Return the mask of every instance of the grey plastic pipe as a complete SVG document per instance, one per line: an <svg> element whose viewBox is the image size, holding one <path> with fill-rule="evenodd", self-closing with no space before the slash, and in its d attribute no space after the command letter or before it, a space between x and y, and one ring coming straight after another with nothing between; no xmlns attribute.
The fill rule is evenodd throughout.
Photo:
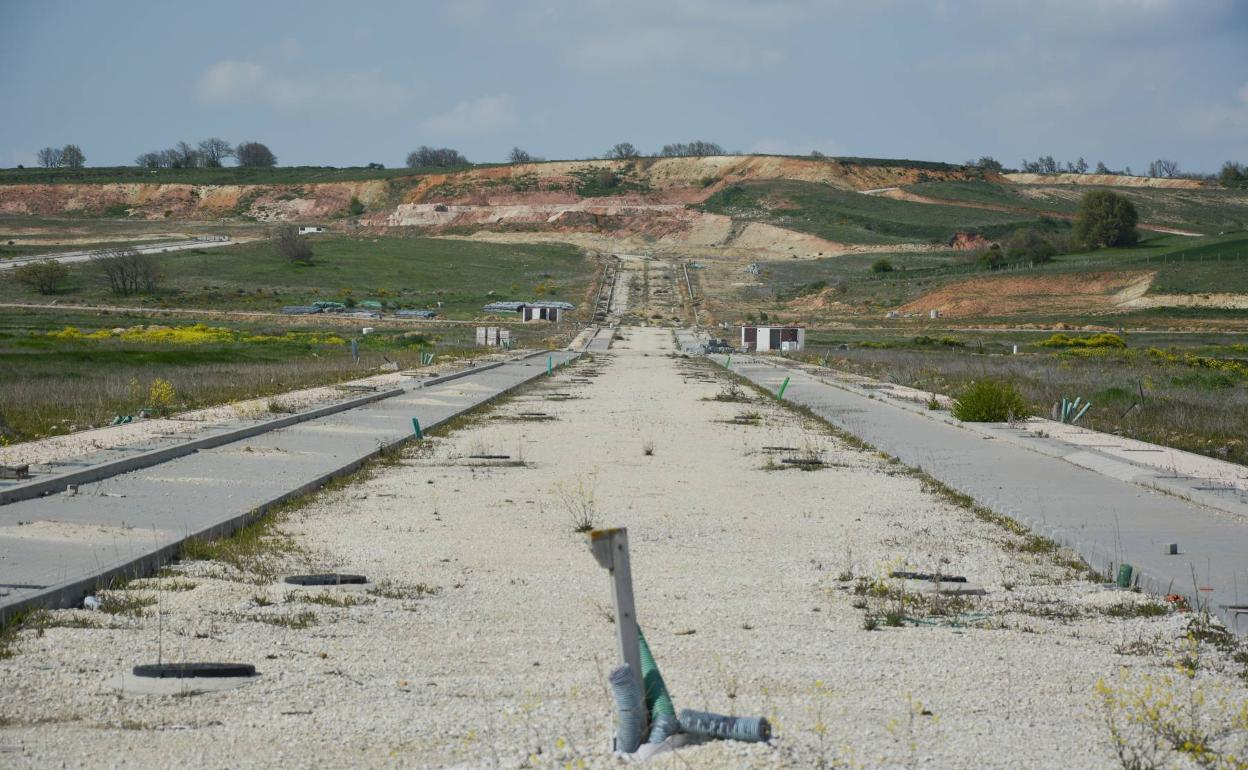
<svg viewBox="0 0 1248 770"><path fill-rule="evenodd" d="M616 750L630 754L636 752L640 744L642 731L646 717L642 695L629 665L625 664L610 672L609 683L616 701L617 715Z"/></svg>
<svg viewBox="0 0 1248 770"><path fill-rule="evenodd" d="M680 724L675 715L669 714L661 714L656 717L652 723L648 743L653 744L658 744L663 742L667 738L680 732L681 728Z"/></svg>
<svg viewBox="0 0 1248 770"><path fill-rule="evenodd" d="M679 723L684 732L697 735L750 742L765 742L771 738L770 726L766 718L756 717L735 717L685 709L680 712Z"/></svg>

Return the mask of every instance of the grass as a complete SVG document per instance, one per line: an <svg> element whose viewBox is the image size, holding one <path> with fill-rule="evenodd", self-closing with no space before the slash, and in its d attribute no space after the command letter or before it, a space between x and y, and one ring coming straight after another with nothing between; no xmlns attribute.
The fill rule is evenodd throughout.
<svg viewBox="0 0 1248 770"><path fill-rule="evenodd" d="M710 197L701 207L705 211L733 216L735 220L760 221L812 234L837 242L881 244L914 242L944 244L958 231L981 232L990 237L998 237L1017 227L1034 223L1039 217L963 207L923 204L872 196L813 183L785 182L751 182L731 186Z"/></svg>
<svg viewBox="0 0 1248 770"><path fill-rule="evenodd" d="M918 347L900 338L881 347L829 350L831 367L954 397L971 383L991 378L1013 384L1031 413L1048 416L1054 403L1079 396L1093 405L1079 422L1080 426L1248 465L1248 446L1241 427L1248 423L1248 345L1231 335L1126 335L1128 349L1105 348L1054 350L1038 346L1039 335L1023 346L1023 355L1007 355L1010 340L1021 341L1018 333L980 334L961 333L961 338L980 341L965 347ZM810 360L824 360L817 348L812 348Z"/></svg>
<svg viewBox="0 0 1248 770"><path fill-rule="evenodd" d="M124 166L120 167L88 167L80 169L53 168L0 169L0 184L70 184L137 183L170 184L284 184L357 181L409 177L430 173L445 173L448 169L410 169L406 168L374 169L363 167L340 168L315 166L260 168L225 167L219 168L153 169Z"/></svg>
<svg viewBox="0 0 1248 770"><path fill-rule="evenodd" d="M360 339L360 363L354 362L346 339L354 334L329 326L291 326L216 322L206 330L186 324L149 330L155 320L132 314L94 315L80 312L11 310L0 308L0 435L0 440L12 443L106 424L119 414L136 414L142 407L151 407L151 384L159 378L173 384L172 410L177 411L275 395L299 388L328 384L370 375L388 359L406 367L418 366L421 352L436 350L440 359L462 357L472 349L472 327L442 326L421 327L420 332L384 328ZM106 331L117 327L132 330L121 336ZM279 400L270 402L281 412L289 411ZM66 326L80 330L81 334L65 333Z"/></svg>
<svg viewBox="0 0 1248 770"><path fill-rule="evenodd" d="M1069 214L1075 213L1079 198L1086 192L1098 189L1108 189L1131 200L1144 222L1211 234L1248 228L1248 195L1241 191L1212 188L1202 189L1164 189L1070 185L1011 185L983 181L967 182L930 181L906 186L906 190L930 197L956 202L971 202Z"/></svg>
<svg viewBox="0 0 1248 770"><path fill-rule="evenodd" d="M583 310L597 270L578 248L560 244L499 244L462 240L415 237L361 237L329 236L314 238L315 258L311 266L282 261L266 239L214 249L194 249L157 256L164 281L153 295L124 297L111 294L91 263L72 263L66 287L56 298L60 303L277 312L284 306L310 304L317 301L379 301L385 309L434 309L447 318L474 318L480 316L482 306L500 298L568 300ZM50 299L6 276L0 276L0 302L46 302Z"/></svg>

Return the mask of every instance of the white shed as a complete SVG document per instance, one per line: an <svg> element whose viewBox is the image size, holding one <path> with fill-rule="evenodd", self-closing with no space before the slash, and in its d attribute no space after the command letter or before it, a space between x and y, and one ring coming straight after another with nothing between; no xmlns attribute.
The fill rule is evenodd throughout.
<svg viewBox="0 0 1248 770"><path fill-rule="evenodd" d="M796 326L741 326L741 345L744 349L762 352L771 351L794 352L803 350L805 341L805 328Z"/></svg>
<svg viewBox="0 0 1248 770"><path fill-rule="evenodd" d="M525 302L520 308L522 320L526 322L539 321L559 322L566 313L574 309L574 305L566 302L548 301L538 301L534 302Z"/></svg>
<svg viewBox="0 0 1248 770"><path fill-rule="evenodd" d="M324 226L300 226L298 232L301 235L324 233L326 231Z"/></svg>

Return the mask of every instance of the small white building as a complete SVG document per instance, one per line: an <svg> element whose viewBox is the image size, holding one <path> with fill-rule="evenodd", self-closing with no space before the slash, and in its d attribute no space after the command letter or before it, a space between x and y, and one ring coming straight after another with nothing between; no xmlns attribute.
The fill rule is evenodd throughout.
<svg viewBox="0 0 1248 770"><path fill-rule="evenodd" d="M740 343L742 348L752 351L764 352L769 351L794 352L803 350L805 341L805 328L796 326L742 326Z"/></svg>
<svg viewBox="0 0 1248 770"><path fill-rule="evenodd" d="M322 226L300 226L298 232L300 235L317 234L323 233L327 230Z"/></svg>
<svg viewBox="0 0 1248 770"><path fill-rule="evenodd" d="M554 301L537 301L533 302L526 302L521 305L520 310L524 322L540 321L559 322L566 313L571 311L575 308L571 303Z"/></svg>

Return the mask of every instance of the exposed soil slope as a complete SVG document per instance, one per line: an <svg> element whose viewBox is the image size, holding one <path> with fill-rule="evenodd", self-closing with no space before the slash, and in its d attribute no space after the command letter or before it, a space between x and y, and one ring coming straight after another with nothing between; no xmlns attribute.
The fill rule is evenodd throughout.
<svg viewBox="0 0 1248 770"><path fill-rule="evenodd" d="M1065 184L1091 186L1145 187L1175 189L1198 189L1205 186L1202 181L1194 179L1142 177L1107 174L1080 174L1070 173L1048 174L1024 173L1010 173L1003 175L1006 180L1015 184L1039 184L1044 185Z"/></svg>
<svg viewBox="0 0 1248 770"><path fill-rule="evenodd" d="M1030 315L1070 312L1083 313L1116 310L1144 295L1156 274L1151 271L1121 271L1030 276L975 278L950 284L928 293L898 309L903 312L925 313L930 310L938 310L942 316L953 318Z"/></svg>

